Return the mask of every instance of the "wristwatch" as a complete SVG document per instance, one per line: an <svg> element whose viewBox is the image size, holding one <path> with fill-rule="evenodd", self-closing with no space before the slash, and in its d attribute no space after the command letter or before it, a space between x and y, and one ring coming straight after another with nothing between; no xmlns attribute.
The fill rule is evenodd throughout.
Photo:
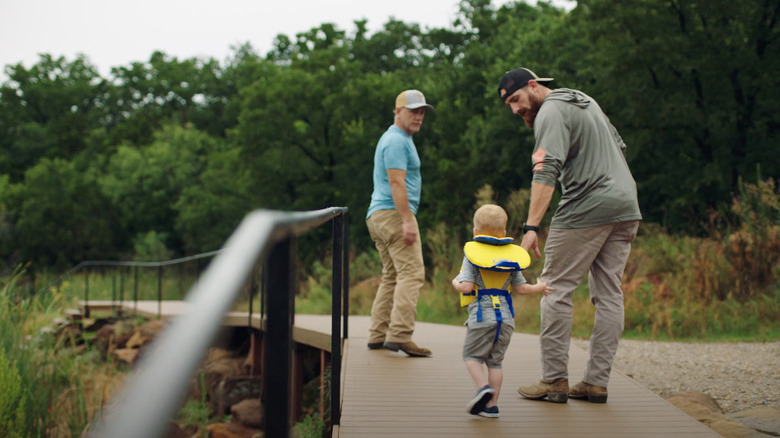
<svg viewBox="0 0 780 438"><path fill-rule="evenodd" d="M529 231L539 232L539 226L534 226L523 223L522 228L522 233L524 234Z"/></svg>

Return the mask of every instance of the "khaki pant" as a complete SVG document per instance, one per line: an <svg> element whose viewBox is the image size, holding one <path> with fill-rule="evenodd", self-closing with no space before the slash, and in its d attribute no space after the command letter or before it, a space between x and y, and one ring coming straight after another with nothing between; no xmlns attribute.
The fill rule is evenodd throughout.
<svg viewBox="0 0 780 438"><path fill-rule="evenodd" d="M572 317L572 294L587 272L591 301L596 307L594 326L590 340L589 357L583 380L592 385L607 386L613 361L624 326L624 312L621 279L630 251L631 243L635 237L639 226L639 221L629 221L595 227L578 229L551 229L545 245L545 261L540 280L545 281L556 290L541 299L541 329L540 342L542 363L543 381L550 382L558 378L568 378L568 365Z"/></svg>
<svg viewBox="0 0 780 438"><path fill-rule="evenodd" d="M418 227L418 239L411 245L405 245L402 236L402 219L396 210L380 210L373 213L366 221L369 233L374 241L382 262L382 277L372 307L368 343L385 342L404 343L412 340L417 312L416 308L419 291L423 285L425 273Z"/></svg>

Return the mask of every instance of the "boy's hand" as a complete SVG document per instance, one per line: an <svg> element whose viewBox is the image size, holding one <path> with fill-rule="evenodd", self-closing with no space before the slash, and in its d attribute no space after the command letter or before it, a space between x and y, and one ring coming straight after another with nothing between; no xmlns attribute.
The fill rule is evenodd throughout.
<svg viewBox="0 0 780 438"><path fill-rule="evenodd" d="M536 285L539 289L539 293L540 293L545 296L554 291L554 288L548 286L546 282L539 281Z"/></svg>

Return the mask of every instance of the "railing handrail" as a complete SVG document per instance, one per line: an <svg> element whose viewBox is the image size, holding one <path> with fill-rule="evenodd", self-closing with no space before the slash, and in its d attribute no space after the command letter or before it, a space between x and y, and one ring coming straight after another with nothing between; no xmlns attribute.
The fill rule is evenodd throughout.
<svg viewBox="0 0 780 438"><path fill-rule="evenodd" d="M131 267L162 267L184 263L204 258L211 257L220 253L224 250L222 249L212 251L179 258L162 261L115 261L103 260L85 261L81 262L38 291L37 294L41 294L56 285L62 282L67 278L84 268L98 266L110 266L114 267L118 266Z"/></svg>
<svg viewBox="0 0 780 438"><path fill-rule="evenodd" d="M190 303L187 313L177 318L158 337L149 348L149 352L140 361L134 372L128 377L122 391L114 401L97 429L98 436L115 438L156 437L163 434L185 395L191 376L205 357L207 349L212 345L225 314L229 311L258 263L264 263L277 247L287 248L282 254L288 253L292 238L340 216L347 215L347 207L332 207L326 209L307 212L286 212L259 210L247 215L184 299ZM276 296L283 291L270 290L269 294ZM335 332L331 336L340 337L341 333Z"/></svg>

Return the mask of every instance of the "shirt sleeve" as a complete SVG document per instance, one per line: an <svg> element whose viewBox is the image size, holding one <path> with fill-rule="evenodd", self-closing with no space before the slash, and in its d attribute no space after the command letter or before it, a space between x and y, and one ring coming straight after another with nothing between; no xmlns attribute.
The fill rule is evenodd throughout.
<svg viewBox="0 0 780 438"><path fill-rule="evenodd" d="M462 282L466 281L468 282L477 283L477 268L464 256L460 273L456 276L457 281Z"/></svg>
<svg viewBox="0 0 780 438"><path fill-rule="evenodd" d="M383 159L386 169L398 169L406 171L408 168L410 160L410 154L405 141L397 136L392 136L383 151Z"/></svg>
<svg viewBox="0 0 780 438"><path fill-rule="evenodd" d="M534 122L534 133L536 141L532 157L533 173L533 182L539 183L550 186L555 186L567 157L569 153L570 141L570 132L556 101L546 102L539 112Z"/></svg>
<svg viewBox="0 0 780 438"><path fill-rule="evenodd" d="M510 278L511 284L512 286L516 286L528 283L522 274L521 271L514 271L510 274Z"/></svg>

